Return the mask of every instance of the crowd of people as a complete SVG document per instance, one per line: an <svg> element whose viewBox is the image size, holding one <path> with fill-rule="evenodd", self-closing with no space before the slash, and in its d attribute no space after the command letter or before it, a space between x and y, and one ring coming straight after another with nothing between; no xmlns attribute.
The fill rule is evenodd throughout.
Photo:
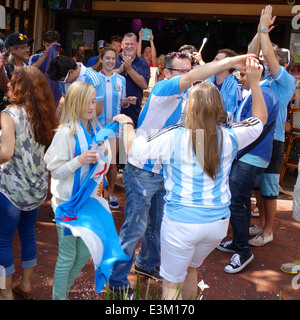
<svg viewBox="0 0 300 320"><path fill-rule="evenodd" d="M290 50L273 46L269 36L275 20L271 6L266 6L261 13L256 34L248 48L248 54L240 55L227 48L220 49L212 62L204 62L200 53L192 45L184 45L176 51L157 58L153 33L148 33L147 45L143 45L144 28L139 34L127 33L122 37L113 35L109 42L98 40L96 53L79 45L73 58L61 54L60 35L57 31L46 31L43 40L44 52L29 55L32 40L19 33L10 34L5 41L7 51L0 56L1 139L0 152L0 264L5 270L6 287L0 289L0 299L13 299L13 292L25 299L32 299L31 279L36 262L37 245L34 232L39 208L46 196L50 175L53 212L76 194L95 162L103 166L98 148L109 165L104 167L107 182L108 204L112 210L120 207L114 191L121 148L125 151L127 159L122 174L125 195L124 222L119 233L119 241L128 260L115 262L108 280L109 290L119 297L123 296L123 290L131 300L136 296L127 277L133 265L137 272L162 282L162 299L187 299L197 297L197 269L214 249L234 253L223 271L230 273L240 272L255 258L249 246L262 246L273 241L273 224L279 192L279 177L283 160L287 111L295 90L295 78L290 74L294 61ZM53 299L65 300L73 283L91 255L83 239L76 237L65 227L57 223L59 250L54 274ZM12 275L15 271L12 242L17 228L22 246L22 281L13 289ZM106 142L95 146L92 141L100 130L113 122L119 122L119 130ZM260 216L258 225L251 226L251 196L254 191ZM155 83L146 102L142 106L143 93L149 86L152 68L156 68ZM233 240L221 242L227 235L229 223L233 231ZM290 272L295 264L283 264L282 271ZM142 238L139 254L135 257L138 243Z"/></svg>

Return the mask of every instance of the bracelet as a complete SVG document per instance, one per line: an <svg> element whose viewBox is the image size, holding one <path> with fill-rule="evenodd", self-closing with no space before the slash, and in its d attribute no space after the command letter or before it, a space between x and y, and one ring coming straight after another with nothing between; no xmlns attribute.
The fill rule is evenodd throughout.
<svg viewBox="0 0 300 320"><path fill-rule="evenodd" d="M134 123L132 122L126 122L122 123L122 125L129 124L133 126L134 128Z"/></svg>

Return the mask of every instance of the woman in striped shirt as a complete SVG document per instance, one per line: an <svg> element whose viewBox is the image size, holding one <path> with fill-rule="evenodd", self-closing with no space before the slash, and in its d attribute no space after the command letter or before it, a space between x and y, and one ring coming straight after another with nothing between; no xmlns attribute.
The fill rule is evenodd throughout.
<svg viewBox="0 0 300 320"><path fill-rule="evenodd" d="M259 84L261 69L255 58L248 58L246 64L246 72L250 80L253 97L253 117L244 122L229 126L223 123L226 116L218 89L212 83L201 83L194 86L189 93L185 126L177 125L170 126L147 138L141 136L137 137L133 129L132 120L124 115L117 116L113 119L124 125L124 140L126 153L141 161L148 159L162 159L166 192L165 201L165 212L161 228L161 258L160 275L164 278L162 295L162 299L170 299L178 297L182 299L196 298L197 292L197 269L204 260L226 235L229 222L230 212L229 208L231 195L228 184L228 179L232 163L238 150L242 149L255 140L259 136L268 117L265 102Z"/></svg>

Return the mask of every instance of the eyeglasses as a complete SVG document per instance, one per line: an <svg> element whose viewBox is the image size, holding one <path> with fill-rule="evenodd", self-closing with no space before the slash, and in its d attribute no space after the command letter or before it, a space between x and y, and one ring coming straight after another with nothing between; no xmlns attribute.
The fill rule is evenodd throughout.
<svg viewBox="0 0 300 320"><path fill-rule="evenodd" d="M185 73L189 72L191 69L182 69L170 68L166 68L166 69L179 72L184 74Z"/></svg>
<svg viewBox="0 0 300 320"><path fill-rule="evenodd" d="M70 69L67 74L63 81L60 82L64 84L65 84L70 74L71 69Z"/></svg>
<svg viewBox="0 0 300 320"><path fill-rule="evenodd" d="M187 58L189 59L189 57L186 53L180 52L170 52L172 53L168 53L167 56L168 57L174 58L174 57L182 59Z"/></svg>
<svg viewBox="0 0 300 320"><path fill-rule="evenodd" d="M281 49L283 52L287 52L288 54L288 65L290 65L290 50L285 48L281 48Z"/></svg>
<svg viewBox="0 0 300 320"><path fill-rule="evenodd" d="M19 38L22 42L24 39L27 39L27 36L22 34L19 34Z"/></svg>

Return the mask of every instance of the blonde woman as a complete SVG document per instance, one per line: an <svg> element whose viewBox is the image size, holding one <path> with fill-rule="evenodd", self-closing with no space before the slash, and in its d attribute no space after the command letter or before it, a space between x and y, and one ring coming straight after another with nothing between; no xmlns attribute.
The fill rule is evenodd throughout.
<svg viewBox="0 0 300 320"><path fill-rule="evenodd" d="M237 152L255 140L260 134L267 119L266 105L259 84L261 69L256 60L252 58L247 58L247 74L250 79L253 98L253 118L232 127L223 125L225 112L222 103L222 98L217 88L212 83L201 83L194 86L189 93L187 114L185 126L177 125L170 126L147 138L135 134L132 120L124 115L118 115L113 119L124 125L125 136L124 140L126 150L129 155L140 161L148 159L160 159L164 164L164 181L166 190L164 215L161 230L161 258L160 275L164 278L163 282L162 299L169 299L176 298L179 293L179 299L196 298L198 278L196 269L227 234L230 212L229 208L230 200L230 192L228 186L228 179L231 166Z"/></svg>
<svg viewBox="0 0 300 320"><path fill-rule="evenodd" d="M96 115L96 97L95 88L86 82L77 81L71 84L66 94L62 113L59 126L51 144L45 156L45 160L52 177L51 181L52 205L55 213L58 206L71 198L79 189L82 183L88 175L93 166L99 159L98 152L91 148L92 140L99 130L99 124ZM90 257L90 253L87 247L81 238L73 236L69 230L57 224L58 237L59 239L59 249L58 258L55 269L53 288L53 300L63 300L67 299L69 291L78 274ZM109 159L111 157L109 143L104 143L103 151L107 150ZM98 166L104 166L104 162L98 162Z"/></svg>

